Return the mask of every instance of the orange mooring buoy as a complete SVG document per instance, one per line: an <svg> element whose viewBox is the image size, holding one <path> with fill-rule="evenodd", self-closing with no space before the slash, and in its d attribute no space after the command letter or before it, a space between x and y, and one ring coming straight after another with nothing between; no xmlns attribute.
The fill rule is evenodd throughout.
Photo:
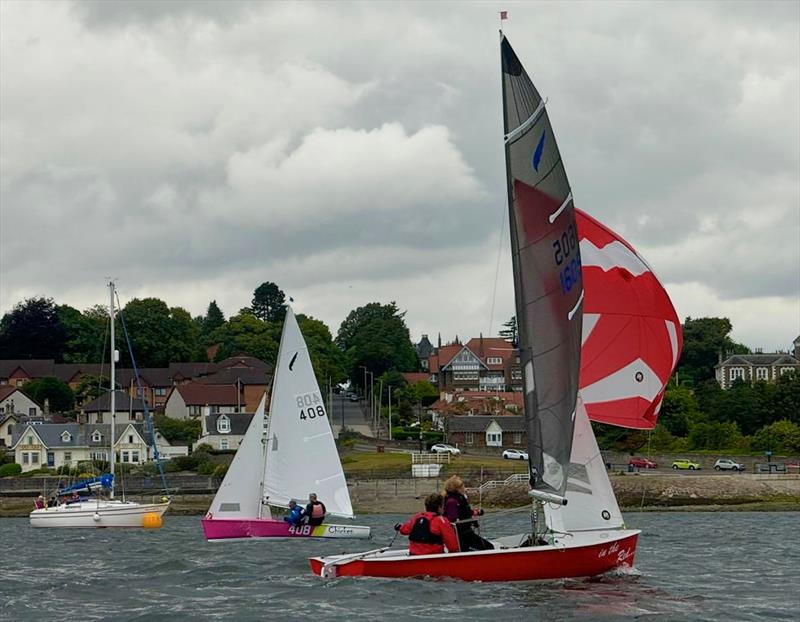
<svg viewBox="0 0 800 622"><path fill-rule="evenodd" d="M143 516L143 520L142 525L145 529L158 529L162 527L163 523L161 515L154 513L148 513Z"/></svg>

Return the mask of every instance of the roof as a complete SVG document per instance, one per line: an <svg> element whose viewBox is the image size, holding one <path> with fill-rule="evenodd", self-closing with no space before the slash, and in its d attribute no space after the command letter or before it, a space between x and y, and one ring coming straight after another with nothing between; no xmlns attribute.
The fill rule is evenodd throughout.
<svg viewBox="0 0 800 622"><path fill-rule="evenodd" d="M156 387L168 387L174 384L173 376L170 372L170 368L138 368L140 383L145 386ZM121 368L116 370L116 381L123 386L129 386L136 383L134 371L132 368Z"/></svg>
<svg viewBox="0 0 800 622"><path fill-rule="evenodd" d="M230 422L230 432L225 434L219 434L220 436L241 435L245 434L254 415L253 413L246 413L224 414L219 413L206 415L206 428L209 436L218 434L217 429L217 420L222 417L227 417Z"/></svg>
<svg viewBox="0 0 800 622"><path fill-rule="evenodd" d="M26 426L16 426L12 436L12 447L16 445L28 429L32 429L48 448L91 447L108 447L110 440L110 424L47 423ZM132 426L147 444L152 444L144 432L144 424L124 424L116 426L117 443L128 426ZM95 431L100 431L101 437L100 441L94 441L92 437ZM70 440L66 441L61 437L65 431L70 433Z"/></svg>
<svg viewBox="0 0 800 622"><path fill-rule="evenodd" d="M408 373L401 373L402 376L408 384L414 384L418 382L426 381L430 381L430 374L423 372L412 372Z"/></svg>
<svg viewBox="0 0 800 622"><path fill-rule="evenodd" d="M214 384L189 383L176 386L174 390L180 394L187 406L194 405L223 405L227 406L236 405L241 401L238 395L237 388L231 384L218 385Z"/></svg>
<svg viewBox="0 0 800 622"><path fill-rule="evenodd" d="M517 415L493 416L490 415L478 415L474 416L457 416L450 419L449 424L449 432L484 432L493 421L499 425L503 432L524 432L526 428L524 417Z"/></svg>
<svg viewBox="0 0 800 622"><path fill-rule="evenodd" d="M755 366L760 365L796 365L800 364L797 358L787 353L757 353L759 354L734 355L730 356L722 362L716 365L715 367L735 365L751 365Z"/></svg>
<svg viewBox="0 0 800 622"><path fill-rule="evenodd" d="M109 364L103 365L101 370L101 364L89 363L63 363L54 365L53 374L59 379L68 383L76 376L81 375L92 375L97 376L101 375L101 371L105 372L105 376L109 374Z"/></svg>
<svg viewBox="0 0 800 622"><path fill-rule="evenodd" d="M17 368L21 368L27 375L33 378L49 376L55 376L55 364L53 359L2 359L0 362L0 377L5 378L10 377Z"/></svg>
<svg viewBox="0 0 800 622"><path fill-rule="evenodd" d="M199 377L194 379L195 383L209 385L229 385L233 386L240 382L243 385L266 385L271 381L271 376L266 369L240 368L233 367L216 372L209 375Z"/></svg>
<svg viewBox="0 0 800 622"><path fill-rule="evenodd" d="M15 392L19 390L18 387L11 385L0 385L0 401L4 400Z"/></svg>
<svg viewBox="0 0 800 622"><path fill-rule="evenodd" d="M262 371L271 370L273 366L252 356L242 356L228 357L216 364L216 369L241 368L250 368L262 370Z"/></svg>
<svg viewBox="0 0 800 622"><path fill-rule="evenodd" d="M124 390L115 390L115 409L122 412L126 411L145 412L145 405L144 401L138 398L131 398ZM111 392L108 391L85 405L82 410L87 413L98 412L109 412L111 407Z"/></svg>
<svg viewBox="0 0 800 622"><path fill-rule="evenodd" d="M438 412L447 412L458 414L458 409L461 404L472 411L497 412L499 406L504 408L515 406L520 413L524 407L524 397L522 392L463 391L453 394L445 394L444 399L439 399L430 406L430 410ZM496 406L492 402L497 402Z"/></svg>
<svg viewBox="0 0 800 622"><path fill-rule="evenodd" d="M427 359L430 355L434 353L434 348L428 338L428 334L423 334L421 339L419 343L415 347L417 354L420 359Z"/></svg>

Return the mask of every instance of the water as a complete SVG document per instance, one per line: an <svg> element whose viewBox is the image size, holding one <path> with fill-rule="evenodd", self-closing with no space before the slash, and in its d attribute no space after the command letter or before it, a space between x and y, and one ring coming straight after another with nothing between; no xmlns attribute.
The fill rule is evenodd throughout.
<svg viewBox="0 0 800 622"><path fill-rule="evenodd" d="M375 541L280 541L205 543L198 518L168 517L162 530L31 530L26 519L0 519L0 541L5 545L0 575L0 620L160 620L271 620L298 619L376 621L403 619L428 620L654 620L698 621L758 620L800 620L800 598L797 584L800 561L799 513L652 513L629 515L630 526L642 528L634 571L595 579L529 583L489 584L437 581L348 578L326 581L310 575L307 556L369 549L387 543L400 516L365 516L358 523L372 525ZM525 530L525 515L512 514L499 517L491 524L493 536Z"/></svg>

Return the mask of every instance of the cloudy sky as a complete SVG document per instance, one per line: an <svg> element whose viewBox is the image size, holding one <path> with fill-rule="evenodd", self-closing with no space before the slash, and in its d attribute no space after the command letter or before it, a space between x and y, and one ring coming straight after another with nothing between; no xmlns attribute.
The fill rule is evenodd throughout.
<svg viewBox="0 0 800 622"><path fill-rule="evenodd" d="M149 294L200 315L214 298L228 316L249 303L255 286L270 279L295 298L297 310L321 318L335 331L350 309L371 301L398 301L415 339L422 333L464 337L495 331L514 312L506 219L497 10L509 10L506 33L544 96L578 205L621 233L647 258L669 290L680 316L728 316L734 323L734 337L754 347L787 349L800 330L800 4L793 2L362 3L139 2L0 2L0 312L27 296L46 295L82 309L105 301L104 278L117 276L122 300ZM499 252L495 312L491 310Z"/></svg>

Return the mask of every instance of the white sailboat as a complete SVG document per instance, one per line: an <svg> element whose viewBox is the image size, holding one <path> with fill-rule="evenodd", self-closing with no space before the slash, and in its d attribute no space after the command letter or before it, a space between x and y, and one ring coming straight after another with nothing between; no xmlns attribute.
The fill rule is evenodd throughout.
<svg viewBox="0 0 800 622"><path fill-rule="evenodd" d="M325 406L313 369L308 349L292 310L287 308L273 384L270 416L265 415L265 395L255 414L202 524L207 540L312 537L339 538L366 538L370 536L370 527L341 524L292 525L280 518L273 519L270 507L287 508L291 500L301 503L312 492L325 504L328 515L353 519L352 504Z"/></svg>
<svg viewBox="0 0 800 622"><path fill-rule="evenodd" d="M85 489L95 491L95 498L84 498L73 503L60 503L53 507L38 508L32 511L29 518L32 527L91 528L118 527L132 527L159 528L162 524L162 517L169 506L169 500L156 503L140 503L116 499L114 492L115 454L115 419L116 415L115 366L118 353L115 348L115 301L115 284L109 281L110 303L110 335L111 351L110 374L110 408L111 412L110 469L111 477L103 480L108 482L109 491L107 499L101 496L102 486L87 483ZM69 491L81 488L79 484L69 487Z"/></svg>

